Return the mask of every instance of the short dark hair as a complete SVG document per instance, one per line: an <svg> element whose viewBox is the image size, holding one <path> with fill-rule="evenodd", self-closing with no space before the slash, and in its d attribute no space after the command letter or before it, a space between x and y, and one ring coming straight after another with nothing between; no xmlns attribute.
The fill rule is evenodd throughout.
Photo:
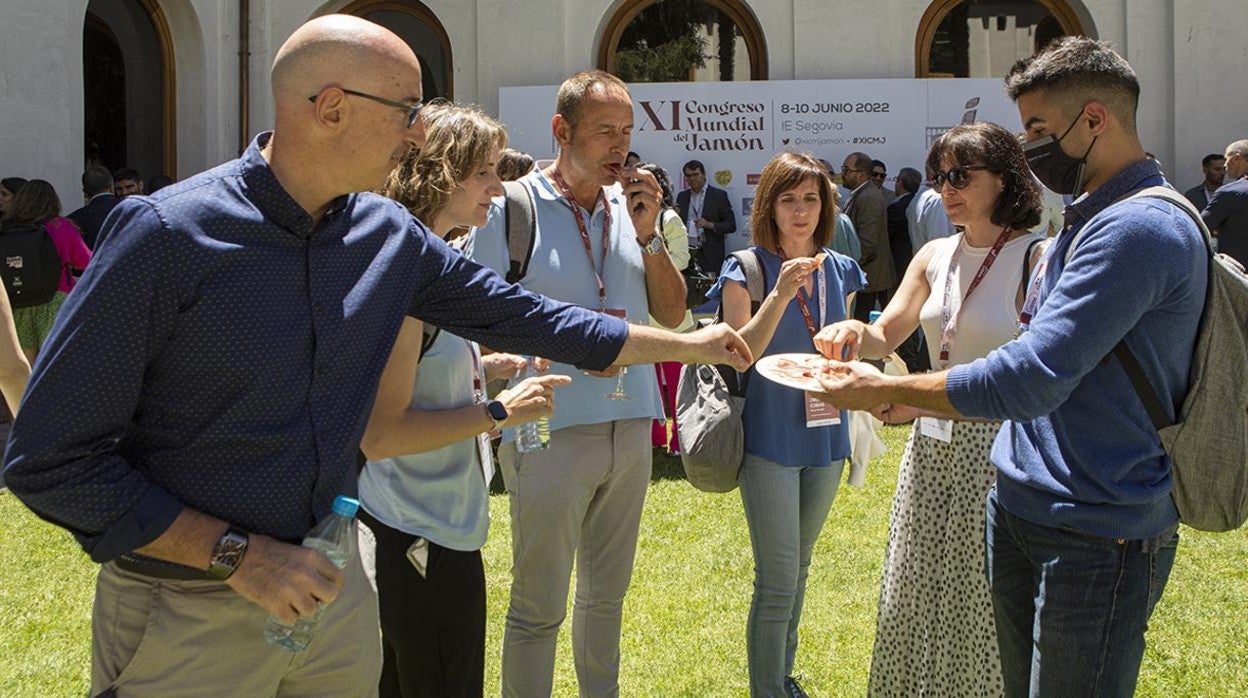
<svg viewBox="0 0 1248 698"><path fill-rule="evenodd" d="M819 249L827 245L833 240L838 216L838 190L823 165L811 154L785 151L774 156L762 170L751 210L751 234L756 244L774 253L779 245L780 235L774 219L773 211L775 203L783 193L792 189L809 179L816 180L821 198L821 211L812 238Z"/></svg>
<svg viewBox="0 0 1248 698"><path fill-rule="evenodd" d="M138 172L134 168L125 167L113 171L112 176L114 182L126 180L138 182L142 182L143 181Z"/></svg>
<svg viewBox="0 0 1248 698"><path fill-rule="evenodd" d="M1211 153L1202 158L1201 162L1202 168L1210 166L1208 165L1215 160L1224 160L1224 154L1220 153Z"/></svg>
<svg viewBox="0 0 1248 698"><path fill-rule="evenodd" d="M874 158L871 162L871 167L881 167L886 173L888 169L886 165L883 161Z"/></svg>
<svg viewBox="0 0 1248 698"><path fill-rule="evenodd" d="M0 180L0 186L1 186L12 194L17 194L20 189L29 181L20 177L6 177L1 179Z"/></svg>
<svg viewBox="0 0 1248 698"><path fill-rule="evenodd" d="M503 152L498 162L496 170L499 177L502 181L512 181L517 180L526 175L533 169L534 159L527 153L511 148L507 148Z"/></svg>
<svg viewBox="0 0 1248 698"><path fill-rule="evenodd" d="M1063 106L1067 112L1073 112L1089 101L1097 101L1105 104L1129 133L1136 134L1136 119L1140 90L1138 79L1130 64L1106 42L1079 36L1066 36L1055 39L1034 55L1016 62L1005 78L1005 91L1011 100L1017 101L1020 96L1042 90L1067 103Z"/></svg>
<svg viewBox="0 0 1248 698"><path fill-rule="evenodd" d="M578 72L568 78L560 85L556 100L556 113L562 116L574 130L579 122L583 101L600 85L603 89L618 88L628 94L628 85L619 78L604 71L595 69Z"/></svg>
<svg viewBox="0 0 1248 698"><path fill-rule="evenodd" d="M3 218L6 223L19 223L41 225L61 214L61 203L53 185L42 179L32 179L27 182L16 192Z"/></svg>
<svg viewBox="0 0 1248 698"><path fill-rule="evenodd" d="M107 192L111 193L113 189L113 179L111 173L105 168L99 165L94 165L87 168L84 172L81 179L83 191L85 195L90 196L103 192Z"/></svg>
<svg viewBox="0 0 1248 698"><path fill-rule="evenodd" d="M687 162L682 166L682 173L685 173L694 170L701 172L705 174L706 170L702 162L695 159Z"/></svg>
<svg viewBox="0 0 1248 698"><path fill-rule="evenodd" d="M1021 146L1015 135L999 125L989 122L980 122L972 124L955 126L940 137L933 145L927 157L926 166L929 172L943 171L943 161L950 160L964 166L979 164L986 165L989 171L1002 177L1003 188L990 219L993 224L1020 230L1031 228L1040 222L1042 203L1040 190L1028 166Z"/></svg>
<svg viewBox="0 0 1248 698"><path fill-rule="evenodd" d="M920 187L923 177L915 168L905 167L901 169L896 177L896 182L905 189L906 193L916 193Z"/></svg>
<svg viewBox="0 0 1248 698"><path fill-rule="evenodd" d="M144 190L146 194L152 194L159 190L174 184L174 180L167 175L159 174L148 178L145 183Z"/></svg>
<svg viewBox="0 0 1248 698"><path fill-rule="evenodd" d="M674 197L673 188L669 174L663 166L653 163L639 163L636 169L644 169L651 172L655 177L661 189L662 195L662 205L666 208L674 208Z"/></svg>

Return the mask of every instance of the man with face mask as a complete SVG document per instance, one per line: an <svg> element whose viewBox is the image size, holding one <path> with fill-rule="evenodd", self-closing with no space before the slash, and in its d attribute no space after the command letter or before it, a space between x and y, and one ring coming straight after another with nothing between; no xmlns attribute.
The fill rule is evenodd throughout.
<svg viewBox="0 0 1248 698"><path fill-rule="evenodd" d="M862 409L893 403L913 405L952 418L974 417L1005 420L991 454L999 477L987 500L987 563L1006 696L1090 695L1130 697L1136 684L1148 619L1164 588L1177 551L1179 515L1171 498L1171 463L1148 414L1117 357L1106 358L1122 340L1135 355L1171 420L1187 391L1195 339L1208 285L1208 252L1195 222L1175 205L1156 199L1119 200L1146 187L1167 184L1155 161L1146 158L1134 126L1140 86L1130 65L1107 45L1084 37L1065 37L1015 65L1006 79L1006 92L1016 101L1026 134L1025 151L1034 174L1049 190L1077 196L1066 212L1066 225L1043 259L1024 305L1019 337L980 360L942 372L906 377L883 376L852 362L824 381L827 401L841 408ZM815 342L826 356L839 356L842 348L857 349L856 337L820 335Z"/></svg>

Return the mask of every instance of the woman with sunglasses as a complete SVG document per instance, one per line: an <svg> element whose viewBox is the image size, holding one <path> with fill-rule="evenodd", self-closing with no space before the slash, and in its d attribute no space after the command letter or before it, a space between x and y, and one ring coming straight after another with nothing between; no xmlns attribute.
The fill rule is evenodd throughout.
<svg viewBox="0 0 1248 698"><path fill-rule="evenodd" d="M849 454L848 423L844 412L811 413L807 394L769 381L749 370L744 411L744 456L739 473L739 485L754 557L754 589L746 627L750 695L755 698L807 695L792 676L807 577L814 547L835 498L845 459ZM776 155L762 170L751 215L751 229L755 245L743 254L754 254L762 268L766 295L761 305L753 312L743 267L730 255L707 298L721 301L724 322L739 330L755 357L787 352L811 353L816 349L812 339L823 325L845 319L852 295L865 285L865 276L855 261L828 249L837 221L837 191L825 168L810 155L786 152Z"/></svg>
<svg viewBox="0 0 1248 698"><path fill-rule="evenodd" d="M999 696L1003 690L989 588L983 571L985 498L996 477L989 455L999 422L948 420L902 405L884 405L872 412L889 424L915 421L900 467L898 487L893 500L869 684L870 696L928 695ZM1041 198L1015 135L993 123L956 126L938 139L928 155L927 169L958 234L929 242L914 256L895 295L874 325L851 320L825 328L818 340L825 355L836 356L845 348L850 356L882 359L921 325L926 336L932 365L942 369L977 359L1016 337L1029 273L1039 256L1041 236L1027 232L1040 218Z"/></svg>
<svg viewBox="0 0 1248 698"><path fill-rule="evenodd" d="M375 538L375 579L378 593L384 660L380 696L482 696L485 636L485 581L481 553L489 525L488 484L493 468L488 434L501 426L514 426L552 413L554 387L570 381L566 376L540 376L525 380L488 401L483 386L492 379L513 377L527 362L506 353L482 357L478 345L446 332L426 331L419 319L405 318L384 371L361 447L368 459L359 479L360 518ZM427 141L419 153L409 153L391 175L385 192L444 237L457 227L484 224L492 198L504 193L495 168L507 138L503 126L477 109L440 103L421 110Z"/></svg>

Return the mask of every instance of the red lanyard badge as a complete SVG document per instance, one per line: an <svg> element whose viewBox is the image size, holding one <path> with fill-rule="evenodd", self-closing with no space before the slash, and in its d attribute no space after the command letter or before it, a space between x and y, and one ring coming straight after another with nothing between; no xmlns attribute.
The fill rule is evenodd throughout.
<svg viewBox="0 0 1248 698"><path fill-rule="evenodd" d="M602 244L601 261L599 265L595 265L592 252L592 246L587 225L581 207L573 196L569 187L558 169L552 171L552 179L569 204L575 218L584 246L591 270L594 274L597 285L600 304L600 310L606 311L607 305L607 294L604 280L606 256L609 243L609 232L611 225L610 205L603 193L604 213L602 231Z"/></svg>
<svg viewBox="0 0 1248 698"><path fill-rule="evenodd" d="M1009 227L1005 227L981 264L969 287L963 295L957 314L951 311L953 274L961 248L960 243L952 254L946 275L942 311L942 327L939 358L942 370L947 367L953 336L956 332L956 322L961 310L988 273L1013 230Z"/></svg>

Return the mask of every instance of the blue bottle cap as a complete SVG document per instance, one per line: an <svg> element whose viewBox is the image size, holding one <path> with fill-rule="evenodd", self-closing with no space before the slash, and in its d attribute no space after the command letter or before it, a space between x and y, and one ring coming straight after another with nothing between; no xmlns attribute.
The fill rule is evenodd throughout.
<svg viewBox="0 0 1248 698"><path fill-rule="evenodd" d="M332 508L333 513L348 518L354 518L359 508L359 500L343 495L338 495L334 501Z"/></svg>
<svg viewBox="0 0 1248 698"><path fill-rule="evenodd" d="M873 311L875 310L869 312L869 324L873 324L882 315L882 311Z"/></svg>

